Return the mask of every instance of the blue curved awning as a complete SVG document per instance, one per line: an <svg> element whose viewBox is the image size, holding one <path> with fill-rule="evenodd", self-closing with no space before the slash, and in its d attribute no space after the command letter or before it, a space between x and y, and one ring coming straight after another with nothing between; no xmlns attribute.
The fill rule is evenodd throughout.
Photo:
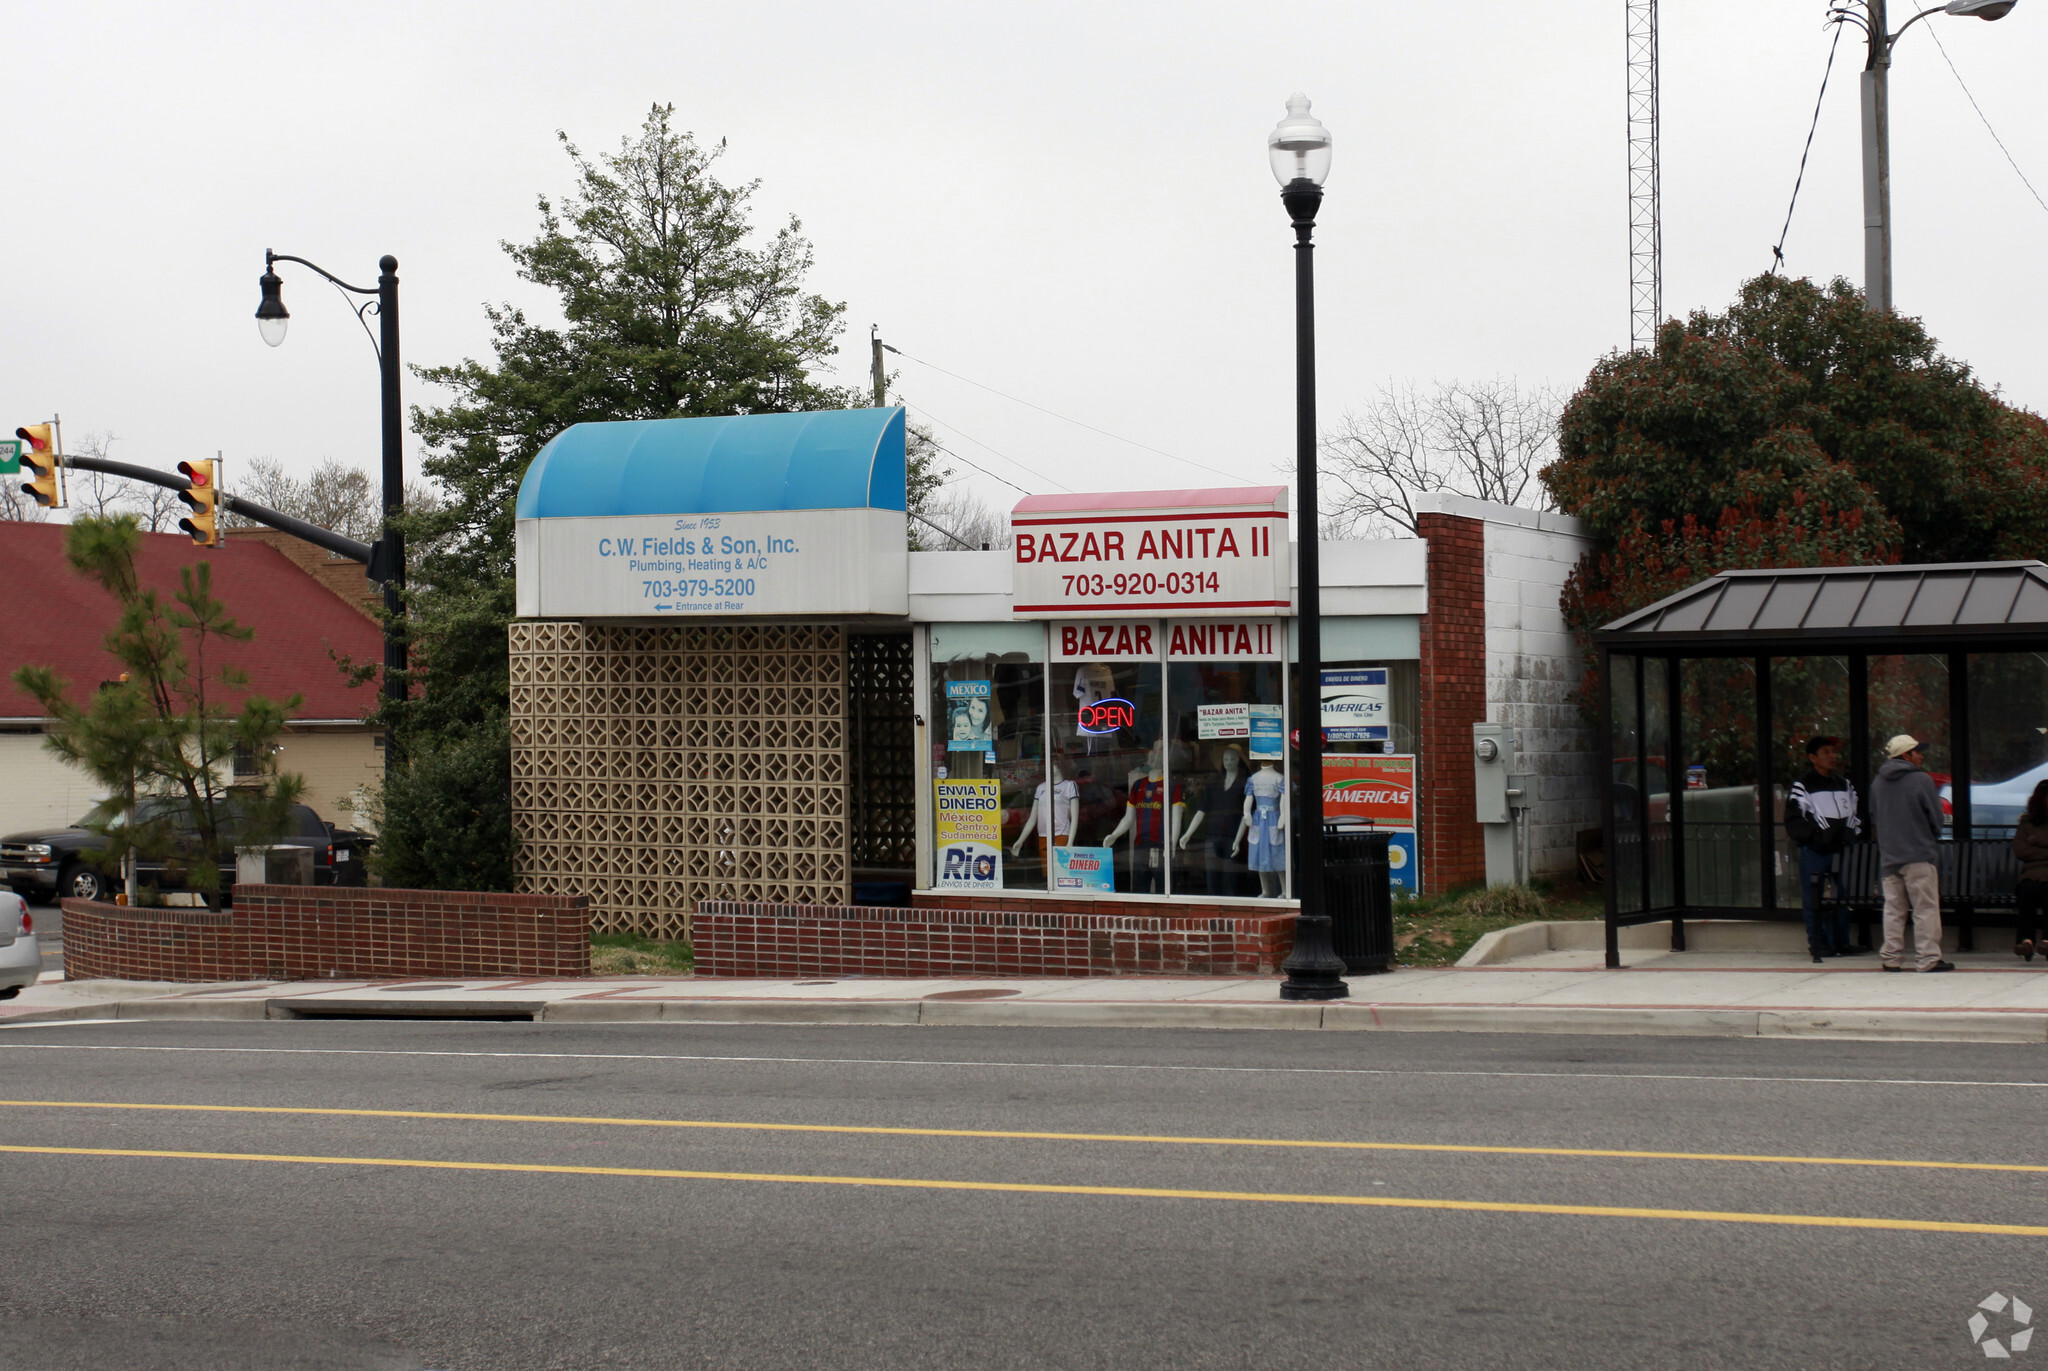
<svg viewBox="0 0 2048 1371"><path fill-rule="evenodd" d="M906 509L905 418L901 406L780 414L576 424L552 439L533 460L522 479L515 508L518 519L589 516L687 514L843 508Z"/></svg>

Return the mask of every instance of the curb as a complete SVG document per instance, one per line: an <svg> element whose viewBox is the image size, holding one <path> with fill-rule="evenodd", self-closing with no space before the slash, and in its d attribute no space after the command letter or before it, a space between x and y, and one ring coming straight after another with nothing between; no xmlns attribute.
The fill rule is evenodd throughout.
<svg viewBox="0 0 2048 1371"><path fill-rule="evenodd" d="M1952 1010L1669 1008L1653 1007L1422 1005L1339 1002L1324 1004L1079 1003L1054 1001L808 1001L701 999L657 1002L502 1000L435 1001L376 996L307 999L124 1000L35 1011L0 1018L0 1027L94 1019L186 1021L244 1021L402 1017L410 1019L515 1020L576 1024L635 1023L755 1024L832 1026L877 1025L949 1027L1253 1029L1837 1039L2048 1043L2048 1013Z"/></svg>

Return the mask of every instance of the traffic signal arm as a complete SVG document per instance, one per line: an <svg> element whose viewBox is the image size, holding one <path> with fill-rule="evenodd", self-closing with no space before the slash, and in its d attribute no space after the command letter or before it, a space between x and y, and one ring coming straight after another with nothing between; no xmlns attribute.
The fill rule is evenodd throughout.
<svg viewBox="0 0 2048 1371"><path fill-rule="evenodd" d="M344 558L369 566L373 556L373 546L230 494L217 494L218 507L287 533ZM188 478L127 463L98 458L67 456L63 465L82 470L99 472L156 485L181 493L189 490L192 483Z"/></svg>

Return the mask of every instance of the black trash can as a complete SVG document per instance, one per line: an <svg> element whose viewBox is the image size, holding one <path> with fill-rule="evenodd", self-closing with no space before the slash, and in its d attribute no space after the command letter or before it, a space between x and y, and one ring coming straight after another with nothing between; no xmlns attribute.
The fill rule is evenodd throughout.
<svg viewBox="0 0 2048 1371"><path fill-rule="evenodd" d="M1325 908L1331 919L1334 950L1343 961L1348 975L1375 974L1391 971L1394 959L1389 854L1391 834L1367 829L1326 825L1323 842Z"/></svg>

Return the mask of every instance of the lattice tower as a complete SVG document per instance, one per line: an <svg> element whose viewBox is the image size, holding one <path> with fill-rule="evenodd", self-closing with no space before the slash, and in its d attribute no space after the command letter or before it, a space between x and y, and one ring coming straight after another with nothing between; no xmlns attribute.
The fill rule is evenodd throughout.
<svg viewBox="0 0 2048 1371"><path fill-rule="evenodd" d="M1658 60L1658 0L1627 0L1628 115L1632 350L1651 348L1662 320Z"/></svg>

